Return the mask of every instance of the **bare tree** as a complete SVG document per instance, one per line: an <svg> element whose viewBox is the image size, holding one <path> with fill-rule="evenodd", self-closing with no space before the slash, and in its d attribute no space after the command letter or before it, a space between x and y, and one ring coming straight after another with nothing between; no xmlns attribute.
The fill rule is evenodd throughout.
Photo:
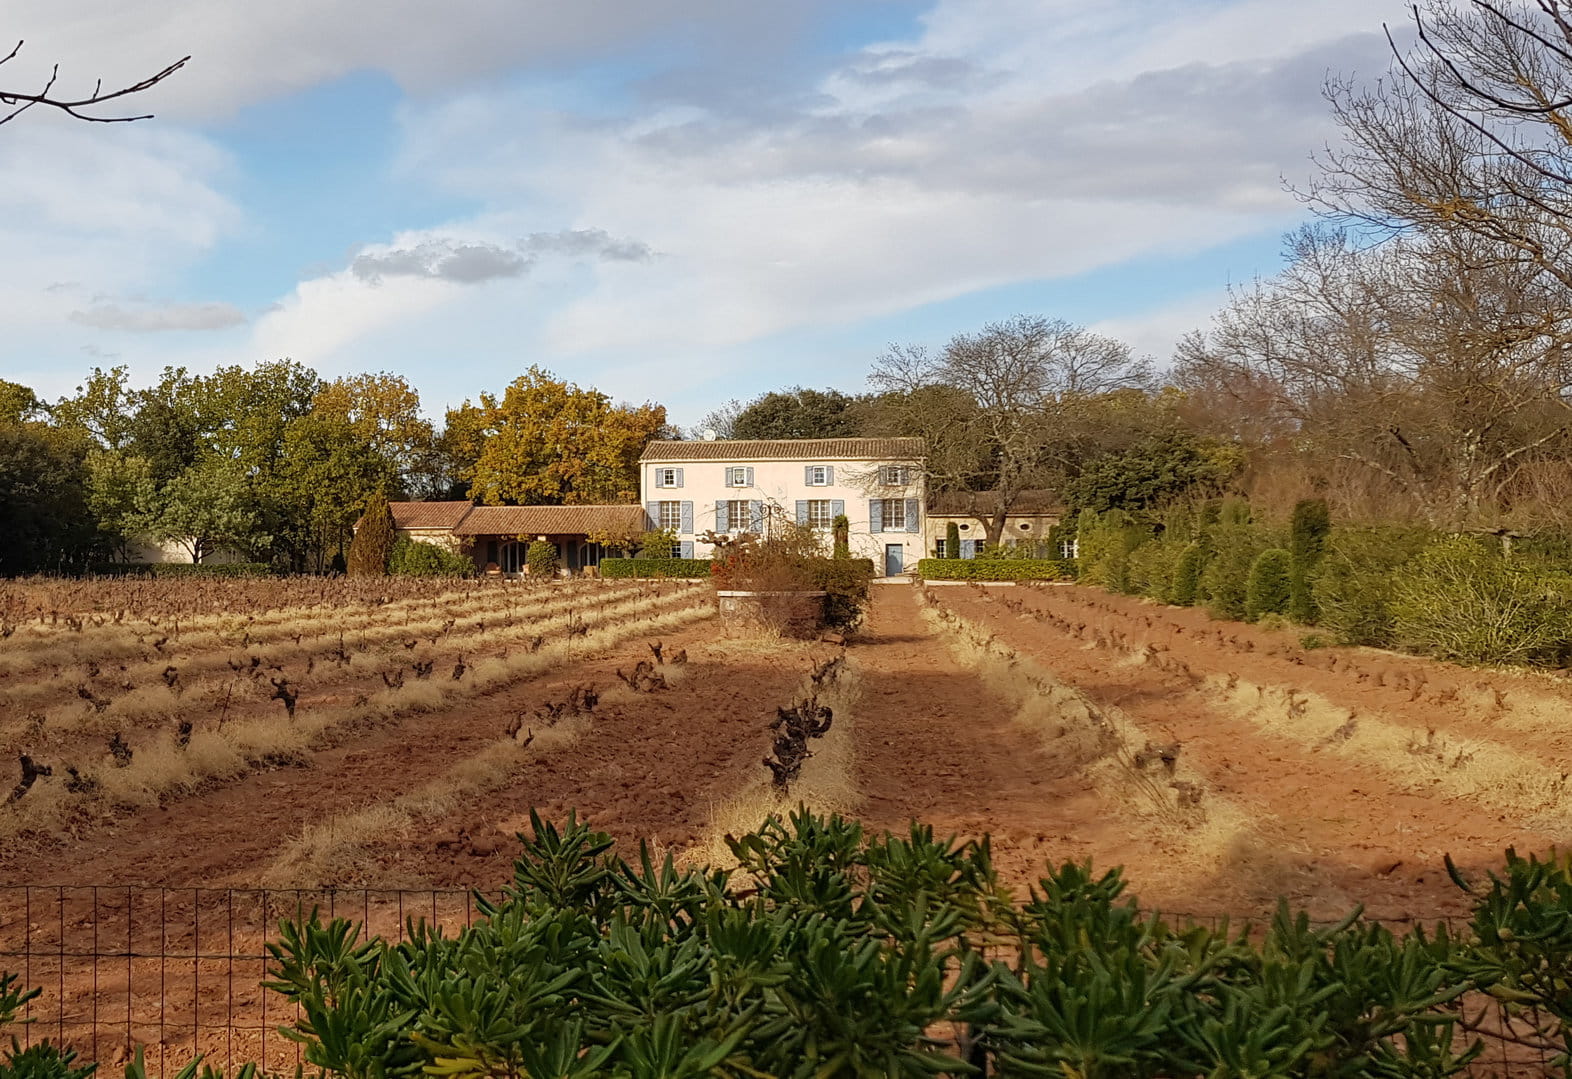
<svg viewBox="0 0 1572 1079"><path fill-rule="evenodd" d="M1503 512L1524 469L1565 451L1572 420L1572 310L1565 288L1530 262L1504 257L1500 244L1466 232L1402 238L1371 249L1358 249L1342 231L1306 230L1292 240L1293 262L1281 276L1237 292L1208 333L1192 335L1181 344L1176 376L1180 384L1203 393L1246 393L1269 410L1277 433L1294 442L1307 466L1322 476L1349 479L1362 494L1384 487L1390 512L1401 509L1439 525L1484 524Z"/></svg>
<svg viewBox="0 0 1572 1079"><path fill-rule="evenodd" d="M892 346L875 364L869 380L882 395L874 410L875 423L892 433L921 435L927 440L929 481L933 490L977 493L972 513L985 528L987 543L998 543L1010 511L1024 491L1061 482L1073 461L1077 414L1087 403L1121 390L1146 388L1151 382L1150 361L1135 358L1126 344L1060 320L1024 315L987 325L978 333L957 335L936 355L920 346Z"/></svg>
<svg viewBox="0 0 1572 1079"><path fill-rule="evenodd" d="M55 87L59 77L59 64L54 65L42 87L33 92L0 90L0 107L11 110L0 116L0 124L6 124L33 107L41 105L59 110L76 119L90 122L107 123L129 122L151 118L151 113L136 115L105 115L86 111L148 90L184 67L191 57L186 56L151 75L119 89L104 90L102 80L97 80L91 93L74 97L55 92ZM20 41L0 60L0 66L10 61L19 54L24 42Z"/></svg>

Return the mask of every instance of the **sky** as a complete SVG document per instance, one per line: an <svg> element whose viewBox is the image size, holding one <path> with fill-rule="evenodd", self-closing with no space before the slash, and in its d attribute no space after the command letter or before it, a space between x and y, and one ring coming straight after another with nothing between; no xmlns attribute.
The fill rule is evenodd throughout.
<svg viewBox="0 0 1572 1079"><path fill-rule="evenodd" d="M1121 338L1163 364L1180 334L1205 325L1229 289L1280 267L1280 237L1309 216L1287 185L1312 175L1311 154L1337 138L1320 90L1329 76L1374 80L1388 67L1382 22L1404 23L1399 0L445 0L270 0L7 0L0 36L26 43L0 70L0 91L35 88L57 62L63 92L132 82L189 53L188 66L127 105L156 117L130 124L84 124L39 108L0 128L0 375L53 399L71 392L93 366L126 365L139 386L172 364L195 371L289 357L327 376L393 371L417 386L429 413L503 387L533 364L623 401L657 400L685 427L725 401L795 384L861 391L869 365L894 341L932 345L1020 312L1065 319Z"/></svg>

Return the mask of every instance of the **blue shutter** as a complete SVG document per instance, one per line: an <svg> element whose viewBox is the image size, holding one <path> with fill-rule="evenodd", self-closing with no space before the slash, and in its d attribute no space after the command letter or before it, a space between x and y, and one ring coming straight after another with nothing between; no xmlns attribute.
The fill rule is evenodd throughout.
<svg viewBox="0 0 1572 1079"><path fill-rule="evenodd" d="M690 540L684 540L680 542L680 557L684 559L692 559L694 556L694 542Z"/></svg>
<svg viewBox="0 0 1572 1079"><path fill-rule="evenodd" d="M804 466L804 486L813 486L813 471L812 466Z"/></svg>
<svg viewBox="0 0 1572 1079"><path fill-rule="evenodd" d="M919 516L920 504L918 499L906 499L905 511L906 515L906 532L915 533L919 531Z"/></svg>
<svg viewBox="0 0 1572 1079"><path fill-rule="evenodd" d="M682 501L680 505L680 535L692 535L694 531L694 504L690 501Z"/></svg>
<svg viewBox="0 0 1572 1079"><path fill-rule="evenodd" d="M675 472L675 485L678 489L684 486L684 471L682 468L678 468L674 470Z"/></svg>
<svg viewBox="0 0 1572 1079"><path fill-rule="evenodd" d="M756 533L762 534L764 529L764 503L760 500L750 501L750 530Z"/></svg>
<svg viewBox="0 0 1572 1079"><path fill-rule="evenodd" d="M808 524L808 501L798 500L795 503L795 520L798 525L805 526Z"/></svg>
<svg viewBox="0 0 1572 1079"><path fill-rule="evenodd" d="M884 532L883 517L883 499L869 499L869 510L870 532L875 533L880 533Z"/></svg>
<svg viewBox="0 0 1572 1079"><path fill-rule="evenodd" d="M831 500L831 508L832 524L834 518L845 514L845 504L844 500Z"/></svg>
<svg viewBox="0 0 1572 1079"><path fill-rule="evenodd" d="M649 521L648 527L652 530L658 529L660 520L659 513L659 502L655 501L650 501L645 504L646 513Z"/></svg>
<svg viewBox="0 0 1572 1079"><path fill-rule="evenodd" d="M835 481L834 474L834 466L826 466L825 470L826 474L826 485L834 485Z"/></svg>
<svg viewBox="0 0 1572 1079"><path fill-rule="evenodd" d="M745 469L745 485L750 488L754 486L754 468L750 466Z"/></svg>
<svg viewBox="0 0 1572 1079"><path fill-rule="evenodd" d="M975 558L977 551L975 543L970 540L964 539L960 541L961 547L961 557L964 559L971 559Z"/></svg>
<svg viewBox="0 0 1572 1079"><path fill-rule="evenodd" d="M715 532L724 533L730 531L729 510L728 502L724 500L717 500L715 515Z"/></svg>

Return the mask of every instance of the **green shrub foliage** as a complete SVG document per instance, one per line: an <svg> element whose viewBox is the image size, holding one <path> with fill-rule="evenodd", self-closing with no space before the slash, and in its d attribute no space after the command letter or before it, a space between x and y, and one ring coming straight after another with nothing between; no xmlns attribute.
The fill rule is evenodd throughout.
<svg viewBox="0 0 1572 1079"><path fill-rule="evenodd" d="M1295 504L1290 523L1290 598L1287 612L1294 621L1307 625L1317 622L1317 612L1313 591L1313 577L1324 554L1331 527L1330 512L1324 499L1306 499Z"/></svg>
<svg viewBox="0 0 1572 1079"><path fill-rule="evenodd" d="M960 545L960 534L958 522L952 521L946 525L945 557L949 559L957 559L961 558Z"/></svg>
<svg viewBox="0 0 1572 1079"><path fill-rule="evenodd" d="M1280 548L1270 548L1258 555L1250 567L1245 605L1246 618L1256 622L1265 614L1281 615L1285 613L1290 601L1290 570L1292 559L1290 551Z"/></svg>
<svg viewBox="0 0 1572 1079"><path fill-rule="evenodd" d="M707 559L655 558L602 558L599 567L600 575L605 578L710 578L712 562Z"/></svg>
<svg viewBox="0 0 1572 1079"><path fill-rule="evenodd" d="M1453 535L1431 543L1394 576L1390 601L1393 633L1399 644L1445 658L1471 663L1562 664L1572 643L1572 578L1535 560L1505 557L1493 541Z"/></svg>
<svg viewBox="0 0 1572 1079"><path fill-rule="evenodd" d="M921 559L918 564L918 576L927 580L1011 581L1018 580L1068 580L1074 577L1074 572L1057 560L1043 560L984 558L956 562L947 559Z"/></svg>
<svg viewBox="0 0 1572 1079"><path fill-rule="evenodd" d="M1225 500L1220 521L1210 530L1209 553L1200 581L1197 602L1204 601L1211 614L1216 618L1239 619L1245 617L1250 571L1258 555L1273 544L1263 530L1250 525L1248 506L1237 500Z"/></svg>
<svg viewBox="0 0 1572 1079"><path fill-rule="evenodd" d="M347 555L347 571L350 576L381 576L386 574L395 540L394 522L385 495L376 492L370 498L350 544Z"/></svg>
<svg viewBox="0 0 1572 1079"><path fill-rule="evenodd" d="M829 559L815 559L808 564L814 590L825 591L825 623L836 628L850 628L861 622L868 600L871 582L877 574L873 560L865 558L852 559L848 556Z"/></svg>
<svg viewBox="0 0 1572 1079"><path fill-rule="evenodd" d="M389 573L396 575L425 577L454 576L467 576L474 573L475 565L471 559L438 545L401 536L394 543L389 562Z"/></svg>
<svg viewBox="0 0 1572 1079"><path fill-rule="evenodd" d="M1392 617L1388 607L1395 572L1422 548L1428 536L1422 529L1378 528L1374 529L1341 529L1333 531L1312 586L1319 624L1331 632L1339 643L1385 647L1394 644Z"/></svg>
<svg viewBox="0 0 1572 1079"><path fill-rule="evenodd" d="M531 542L526 550L525 563L532 578L550 578L556 574L559 564L555 545L547 541L538 539Z"/></svg>
<svg viewBox="0 0 1572 1079"><path fill-rule="evenodd" d="M140 576L160 578L233 578L270 576L274 573L272 567L266 563L107 563L91 566L90 573L99 576Z"/></svg>
<svg viewBox="0 0 1572 1079"><path fill-rule="evenodd" d="M1187 544L1179 555L1174 569L1171 602L1183 606L1194 606L1198 601L1201 581L1206 565L1207 549L1199 541Z"/></svg>

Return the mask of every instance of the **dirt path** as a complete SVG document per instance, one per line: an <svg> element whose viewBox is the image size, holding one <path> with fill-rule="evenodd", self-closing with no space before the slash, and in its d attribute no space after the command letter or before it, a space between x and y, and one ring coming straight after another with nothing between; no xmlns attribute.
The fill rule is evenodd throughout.
<svg viewBox="0 0 1572 1079"><path fill-rule="evenodd" d="M649 655L641 637L623 643L594 658L582 660L445 711L404 716L395 723L364 732L337 731L336 745L313 752L304 766L269 768L157 809L142 811L90 831L80 840L27 837L7 844L0 852L0 881L36 884L147 884L174 887L252 886L281 844L307 825L411 789L438 776L458 760L505 735L508 721L588 681L606 687L617 683L615 671ZM714 632L703 623L663 636L670 648L699 648Z"/></svg>
<svg viewBox="0 0 1572 1079"><path fill-rule="evenodd" d="M932 825L938 834L992 835L995 860L1006 879L1018 886L1036 881L1046 863L1093 857L1102 868L1161 856L1153 841L1127 827L1076 769L1049 758L1034 735L1011 722L1012 708L974 673L958 664L947 644L929 629L910 586L876 586L865 632L854 651L864 687L857 708L857 783L865 799L862 816L869 825L903 832L913 816Z"/></svg>
<svg viewBox="0 0 1572 1079"><path fill-rule="evenodd" d="M1390 770L1408 762L1362 760L1340 752L1335 738L1316 740L1279 736L1256 726L1221 701L1202 676L1219 669L1266 686L1303 685L1305 671L1290 663L1175 646L1184 660L1166 660L1161 667L1136 661L1125 651L1141 627L1103 625L1076 633L1076 623L1030 621L1012 611L1008 597L956 588L936 592L940 603L989 630L1002 643L1052 671L1054 677L1101 704L1119 708L1158 742L1178 745L1184 759L1206 776L1209 789L1245 810L1260 828L1253 841L1226 852L1214 881L1197 889L1196 909L1246 909L1283 895L1329 917L1360 901L1374 914L1396 917L1461 913L1465 897L1451 884L1442 865L1445 854L1473 871L1498 864L1504 846L1538 849L1550 846L1554 837L1498 811L1444 792L1404 789ZM1057 596L1029 598L1027 604L1055 604Z"/></svg>

